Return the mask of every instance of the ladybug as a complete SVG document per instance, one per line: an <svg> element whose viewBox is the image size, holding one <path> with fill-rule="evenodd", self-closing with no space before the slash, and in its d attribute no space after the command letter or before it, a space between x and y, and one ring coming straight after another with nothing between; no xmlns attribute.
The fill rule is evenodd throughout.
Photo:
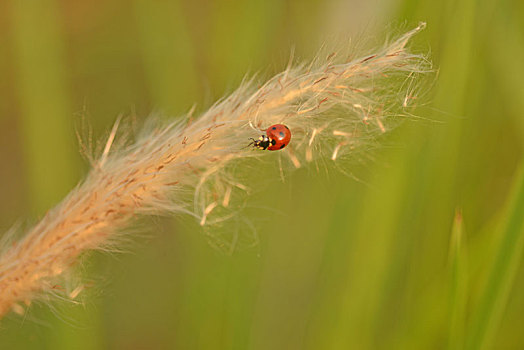
<svg viewBox="0 0 524 350"><path fill-rule="evenodd" d="M282 149L288 145L291 139L291 132L289 128L285 125L281 124L275 124L266 129L266 135L261 135L257 141L253 139L252 143L253 147L258 148L264 150L268 150L273 151Z"/></svg>

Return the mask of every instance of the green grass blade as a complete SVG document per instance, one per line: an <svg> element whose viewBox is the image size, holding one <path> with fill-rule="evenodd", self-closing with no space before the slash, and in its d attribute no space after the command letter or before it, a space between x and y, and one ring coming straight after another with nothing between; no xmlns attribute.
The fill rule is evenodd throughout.
<svg viewBox="0 0 524 350"><path fill-rule="evenodd" d="M505 309L507 302L515 277L517 270L521 263L524 244L524 166L521 165L516 177L512 193L512 199L511 203L508 207L508 220L503 232L501 243L499 248L483 294L477 309L472 318L472 324L467 343L467 349L483 349L488 348L492 341L497 330Z"/></svg>
<svg viewBox="0 0 524 350"><path fill-rule="evenodd" d="M464 338L465 314L468 293L467 282L468 276L467 257L467 253L465 249L464 238L464 230L463 219L461 211L457 210L454 220L451 234L450 251L450 314L448 348L457 350L463 348Z"/></svg>

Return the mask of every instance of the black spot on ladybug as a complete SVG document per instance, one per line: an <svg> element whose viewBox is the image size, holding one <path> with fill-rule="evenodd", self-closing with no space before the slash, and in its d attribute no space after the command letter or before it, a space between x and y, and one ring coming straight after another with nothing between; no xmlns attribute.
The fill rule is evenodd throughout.
<svg viewBox="0 0 524 350"><path fill-rule="evenodd" d="M285 146L285 144L282 144L280 147L280 149L284 148Z"/></svg>
<svg viewBox="0 0 524 350"><path fill-rule="evenodd" d="M276 127L273 127L272 130L276 130Z"/></svg>
<svg viewBox="0 0 524 350"><path fill-rule="evenodd" d="M271 144L274 145L276 144L276 140L271 140Z"/></svg>
<svg viewBox="0 0 524 350"><path fill-rule="evenodd" d="M284 138L285 135L284 132L280 132L279 134L281 138Z"/></svg>

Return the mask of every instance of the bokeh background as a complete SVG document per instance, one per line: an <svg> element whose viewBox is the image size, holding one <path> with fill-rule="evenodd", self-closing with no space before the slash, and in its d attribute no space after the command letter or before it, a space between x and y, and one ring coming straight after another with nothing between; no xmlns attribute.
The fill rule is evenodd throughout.
<svg viewBox="0 0 524 350"><path fill-rule="evenodd" d="M26 316L9 315L0 325L0 349L520 349L524 348L524 272L522 264L524 197L520 172L524 144L524 3L520 0L346 0L208 0L117 0L107 1L9 0L0 2L0 229L3 233L16 223L34 222L63 197L86 173L89 165L81 158L74 130L93 130L93 139L103 139L120 113L141 121L154 110L175 118L197 103L200 110L236 87L247 72L267 77L285 68L292 46L297 58L310 59L324 41L375 36L378 44L390 32L428 22L428 29L414 38L413 49L429 53L439 71L417 114L422 118L405 123L383 139L384 147L373 154L373 162L354 162L349 172L358 174L358 181L334 169L319 173L313 168L296 171L284 181L261 181L262 190L250 199L252 206L259 244L227 255L212 248L198 223L187 217L144 220L128 254L92 254L77 268L91 285L77 304L57 301L50 305L34 305Z"/></svg>

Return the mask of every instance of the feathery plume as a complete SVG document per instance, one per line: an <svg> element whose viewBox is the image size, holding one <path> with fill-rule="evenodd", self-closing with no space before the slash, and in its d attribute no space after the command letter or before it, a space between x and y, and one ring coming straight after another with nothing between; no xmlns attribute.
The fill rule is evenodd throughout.
<svg viewBox="0 0 524 350"><path fill-rule="evenodd" d="M208 225L213 212L231 205L231 199L247 188L233 177L233 167L245 158L264 157L275 153L247 148L250 137L256 138L271 124L286 124L292 132L291 144L279 153L282 162L297 168L303 164L323 157L334 161L355 151L360 146L386 131L392 118L405 115L415 96L418 75L427 71L429 65L424 56L407 52L407 41L426 25L422 24L371 54L350 61L331 53L326 59L317 58L311 65L291 66L256 89L253 80L244 82L240 88L227 97L217 102L197 119L190 114L184 120L151 127L143 131L132 144L118 148L113 145L119 121L115 124L102 155L94 164L86 179L80 184L59 204L45 215L21 240L0 245L0 317L11 310L23 314L25 306L49 293L60 293L56 289L57 282L84 252L97 249L109 249L131 220L138 215L184 212L196 216L201 225ZM83 290L81 285L65 295L73 299ZM188 194L195 196L188 202Z"/></svg>

